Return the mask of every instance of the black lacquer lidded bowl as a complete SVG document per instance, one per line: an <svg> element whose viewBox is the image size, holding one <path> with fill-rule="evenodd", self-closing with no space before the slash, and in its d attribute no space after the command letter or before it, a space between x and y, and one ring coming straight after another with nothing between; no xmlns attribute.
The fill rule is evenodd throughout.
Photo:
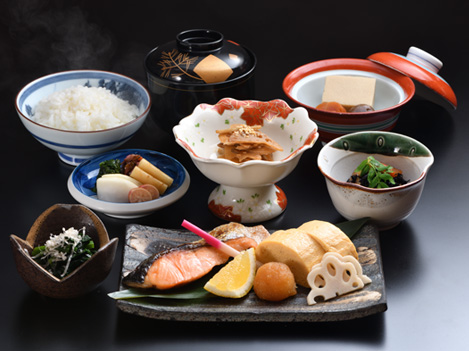
<svg viewBox="0 0 469 351"><path fill-rule="evenodd" d="M145 66L147 73L148 87L152 95L152 116L162 128L168 131L182 118L190 115L195 107L201 103L214 104L224 97L229 97L239 99L252 99L254 94L254 81L253 77L256 64L256 57L249 49L230 40L226 40L222 34L214 30L200 29L194 29L180 32L174 41L158 46L148 53L145 59Z"/></svg>

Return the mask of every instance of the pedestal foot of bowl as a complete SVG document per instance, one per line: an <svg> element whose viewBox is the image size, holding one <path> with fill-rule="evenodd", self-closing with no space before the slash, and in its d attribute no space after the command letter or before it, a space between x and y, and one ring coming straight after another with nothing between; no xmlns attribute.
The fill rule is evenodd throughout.
<svg viewBox="0 0 469 351"><path fill-rule="evenodd" d="M286 209L287 199L283 190L276 185L272 185L248 188L240 188L223 185L217 186L212 192L209 197L208 204L210 211L216 216L224 220L243 223L254 223L266 221L276 217L282 213Z"/></svg>

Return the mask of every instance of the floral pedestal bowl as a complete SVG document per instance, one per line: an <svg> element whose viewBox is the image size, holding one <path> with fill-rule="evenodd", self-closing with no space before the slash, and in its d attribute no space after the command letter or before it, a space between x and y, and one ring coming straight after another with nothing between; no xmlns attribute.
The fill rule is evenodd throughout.
<svg viewBox="0 0 469 351"><path fill-rule="evenodd" d="M214 105L204 104L198 105L190 116L184 118L172 129L177 143L187 151L197 168L209 179L219 184L211 193L208 200L208 207L214 215L225 220L246 223L262 222L273 218L281 214L287 206L287 196L275 183L287 176L296 166L303 152L311 148L318 138L317 124L309 119L307 111L303 107L292 109L284 100L274 100L266 102L249 100L241 101L229 98L224 98ZM229 128L231 124L261 125L260 130L280 145L284 150L274 152L272 161L254 160L238 163L218 157L218 145L220 141L216 131Z"/></svg>

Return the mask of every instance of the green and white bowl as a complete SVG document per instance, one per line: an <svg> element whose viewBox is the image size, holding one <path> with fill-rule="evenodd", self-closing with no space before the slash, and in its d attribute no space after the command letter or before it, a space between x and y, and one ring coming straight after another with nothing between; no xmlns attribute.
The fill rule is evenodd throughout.
<svg viewBox="0 0 469 351"><path fill-rule="evenodd" d="M318 156L318 166L325 178L330 197L336 210L344 217L349 220L368 217L382 230L390 229L411 215L417 205L424 187L425 180L434 158L430 150L420 142L407 136L391 132L368 131L349 134L335 139L326 144L321 150ZM371 155L381 162L402 170L404 178L409 181L406 185L380 189L364 187L358 184L348 183L347 180L359 164Z"/></svg>

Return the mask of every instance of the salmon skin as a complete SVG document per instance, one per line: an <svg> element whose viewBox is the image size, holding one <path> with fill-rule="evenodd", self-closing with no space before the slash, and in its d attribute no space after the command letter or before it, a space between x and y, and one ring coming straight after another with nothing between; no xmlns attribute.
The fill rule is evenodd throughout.
<svg viewBox="0 0 469 351"><path fill-rule="evenodd" d="M210 272L216 266L228 262L229 256L206 243L204 239L184 244L155 253L140 263L136 268L123 278L123 284L130 287L139 288L154 288L163 290L184 285L200 278ZM267 238L270 234L262 225L251 227L246 227L241 224L232 222L215 228L208 233L239 251L245 250L252 247L256 247L263 239Z"/></svg>

